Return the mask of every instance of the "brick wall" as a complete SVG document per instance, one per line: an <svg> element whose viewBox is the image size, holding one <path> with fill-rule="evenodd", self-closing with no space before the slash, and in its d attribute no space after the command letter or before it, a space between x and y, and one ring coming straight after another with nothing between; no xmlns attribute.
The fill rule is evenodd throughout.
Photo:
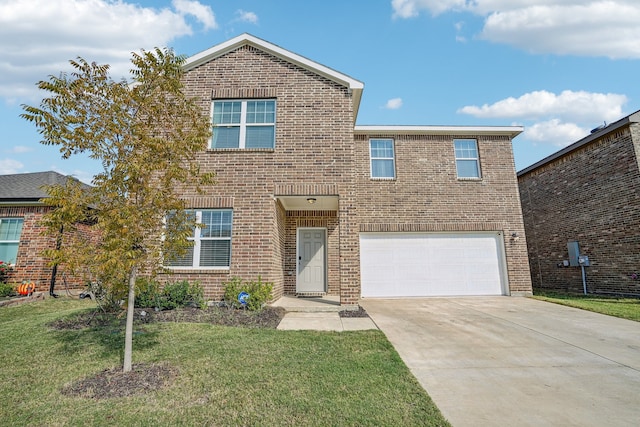
<svg viewBox="0 0 640 427"><path fill-rule="evenodd" d="M221 284L234 275L250 280L259 276L276 284L275 297L292 290L291 278L287 273L295 259L295 233L290 232L295 221L318 221L334 228L331 235L340 235L339 242L330 236L330 263L338 260L340 265L331 266L335 271L329 273L329 291L334 292L342 288L351 290L342 297L344 303L357 303L354 290L359 281L357 238L342 235L357 229L347 224L354 219L354 189L351 174L353 167L353 111L351 94L345 87L252 47L244 46L189 71L185 78L187 94L197 98L204 114L209 115L212 99L274 98L277 104L276 149L208 150L197 158L204 170L217 172L217 184L204 188L204 198L227 198L234 213L232 240L232 259L230 270L205 272L196 271L172 274L174 279L197 279L203 284L207 298L217 299L222 295ZM287 215L275 197L289 195L282 189L306 186L310 189L332 185L340 199L339 226L331 216L307 218L303 214ZM202 198L191 188L182 188L182 192L193 208L201 208Z"/></svg>
<svg viewBox="0 0 640 427"><path fill-rule="evenodd" d="M532 280L535 289L569 292L582 292L582 281L580 267L558 268L558 263L568 259L567 241L578 240L582 254L589 256L591 267L586 268L588 292L640 294L640 281L630 278L633 273L640 273L640 174L639 170L640 134L640 125L634 123L603 136L549 163L519 177L519 183L528 241Z"/></svg>
<svg viewBox="0 0 640 427"><path fill-rule="evenodd" d="M11 218L23 218L23 226L19 244L16 263L12 272L8 278L8 282L17 284L27 281L35 283L38 291L48 291L52 275L52 268L48 264L49 260L43 256L43 251L49 249L55 249L56 242L55 238L42 234L46 230L40 224L43 215L51 208L46 206L25 206L21 207L0 207L0 217ZM78 275L74 275L63 265L58 268L56 278L55 291L60 292L64 290L65 284L62 277L66 277L66 286L70 289L83 289L86 285L86 279ZM89 226L79 225L79 232L89 236L93 234ZM70 235L66 234L62 244Z"/></svg>
<svg viewBox="0 0 640 427"><path fill-rule="evenodd" d="M360 231L406 231L423 232L466 231L494 231L503 233L508 274L509 290L511 294L531 294L531 285L526 248L526 240L513 158L511 140L507 137L494 136L490 137L477 136L482 180L457 180L453 139L462 136L450 135L356 135L356 160L358 199L358 219ZM370 179L369 142L370 137L394 138L396 165L396 180ZM520 238L516 241L510 240L511 233L517 233Z"/></svg>

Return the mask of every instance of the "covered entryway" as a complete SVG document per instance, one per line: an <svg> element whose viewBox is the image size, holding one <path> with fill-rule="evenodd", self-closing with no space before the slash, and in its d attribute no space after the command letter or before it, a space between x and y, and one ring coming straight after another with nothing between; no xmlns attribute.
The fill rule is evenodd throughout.
<svg viewBox="0 0 640 427"><path fill-rule="evenodd" d="M504 248L502 236L500 232L456 233L360 233L361 277L361 297L396 297L441 296L497 295L504 294L506 278Z"/></svg>
<svg viewBox="0 0 640 427"><path fill-rule="evenodd" d="M298 228L298 258L297 278L296 293L301 294L318 294L326 292L326 228Z"/></svg>

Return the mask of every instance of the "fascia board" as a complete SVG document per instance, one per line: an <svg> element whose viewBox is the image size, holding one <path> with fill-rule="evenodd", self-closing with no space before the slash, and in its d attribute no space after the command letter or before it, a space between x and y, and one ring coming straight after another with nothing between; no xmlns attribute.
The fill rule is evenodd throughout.
<svg viewBox="0 0 640 427"><path fill-rule="evenodd" d="M360 125L354 127L354 134L359 135L375 134L378 135L458 135L462 136L485 135L494 135L507 136L511 138L515 137L524 131L524 127L520 126L423 126L401 125L382 126L378 125Z"/></svg>

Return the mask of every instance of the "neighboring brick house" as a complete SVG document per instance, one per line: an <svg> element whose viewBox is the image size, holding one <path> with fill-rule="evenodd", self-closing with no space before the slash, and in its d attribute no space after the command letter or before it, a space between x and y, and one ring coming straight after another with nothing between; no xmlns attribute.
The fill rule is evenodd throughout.
<svg viewBox="0 0 640 427"><path fill-rule="evenodd" d="M0 175L0 260L12 265L13 269L8 278L8 283L20 283L26 281L35 283L38 291L48 291L52 278L57 282L56 289L61 289L63 275L66 275L66 284L71 288L82 287L86 285L79 277L72 276L60 268L54 276L53 268L48 265L48 260L41 255L45 249L55 249L57 238L43 235L44 228L40 224L43 215L52 208L43 203L42 199L47 197L44 186L57 184L62 186L70 179L76 179L52 171L44 172L4 175ZM89 226L79 225L80 229L86 233L90 233Z"/></svg>
<svg viewBox="0 0 640 427"><path fill-rule="evenodd" d="M342 305L356 304L361 297L456 295L525 295L531 293L525 238L511 143L522 127L406 126L355 126L364 85L353 78L246 33L187 59L185 66L186 94L197 98L204 112L212 117L214 133L208 149L198 156L202 169L217 173L217 182L198 195L193 188L181 188L188 206L207 227L194 230L194 247L186 257L169 264L174 273L165 280L199 280L210 300L222 297L222 283L235 276L247 279L261 278L274 283L274 295L339 295Z"/></svg>
<svg viewBox="0 0 640 427"><path fill-rule="evenodd" d="M579 266L564 266L569 261L568 242L577 241L580 253L589 257L590 266L585 267L587 293L640 294L640 110L616 122L595 130L588 136L519 172L518 178L527 238L531 273L534 289L570 292L583 292L582 272Z"/></svg>

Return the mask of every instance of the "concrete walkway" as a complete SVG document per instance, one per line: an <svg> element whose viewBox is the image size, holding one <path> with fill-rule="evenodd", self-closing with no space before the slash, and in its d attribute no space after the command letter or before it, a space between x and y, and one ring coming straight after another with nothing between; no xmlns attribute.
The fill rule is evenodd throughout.
<svg viewBox="0 0 640 427"><path fill-rule="evenodd" d="M392 343L402 358L445 416L455 427L476 426L640 426L640 323L621 319L521 297L474 297L469 298L393 299L366 299L360 303Z"/></svg>
<svg viewBox="0 0 640 427"><path fill-rule="evenodd" d="M353 331L360 330L377 329L370 317L340 317L339 312L345 309L339 304L339 297L329 296L313 298L299 298L288 296L284 296L273 304L273 306L283 307L287 311L277 328L281 330L308 330L331 331Z"/></svg>

